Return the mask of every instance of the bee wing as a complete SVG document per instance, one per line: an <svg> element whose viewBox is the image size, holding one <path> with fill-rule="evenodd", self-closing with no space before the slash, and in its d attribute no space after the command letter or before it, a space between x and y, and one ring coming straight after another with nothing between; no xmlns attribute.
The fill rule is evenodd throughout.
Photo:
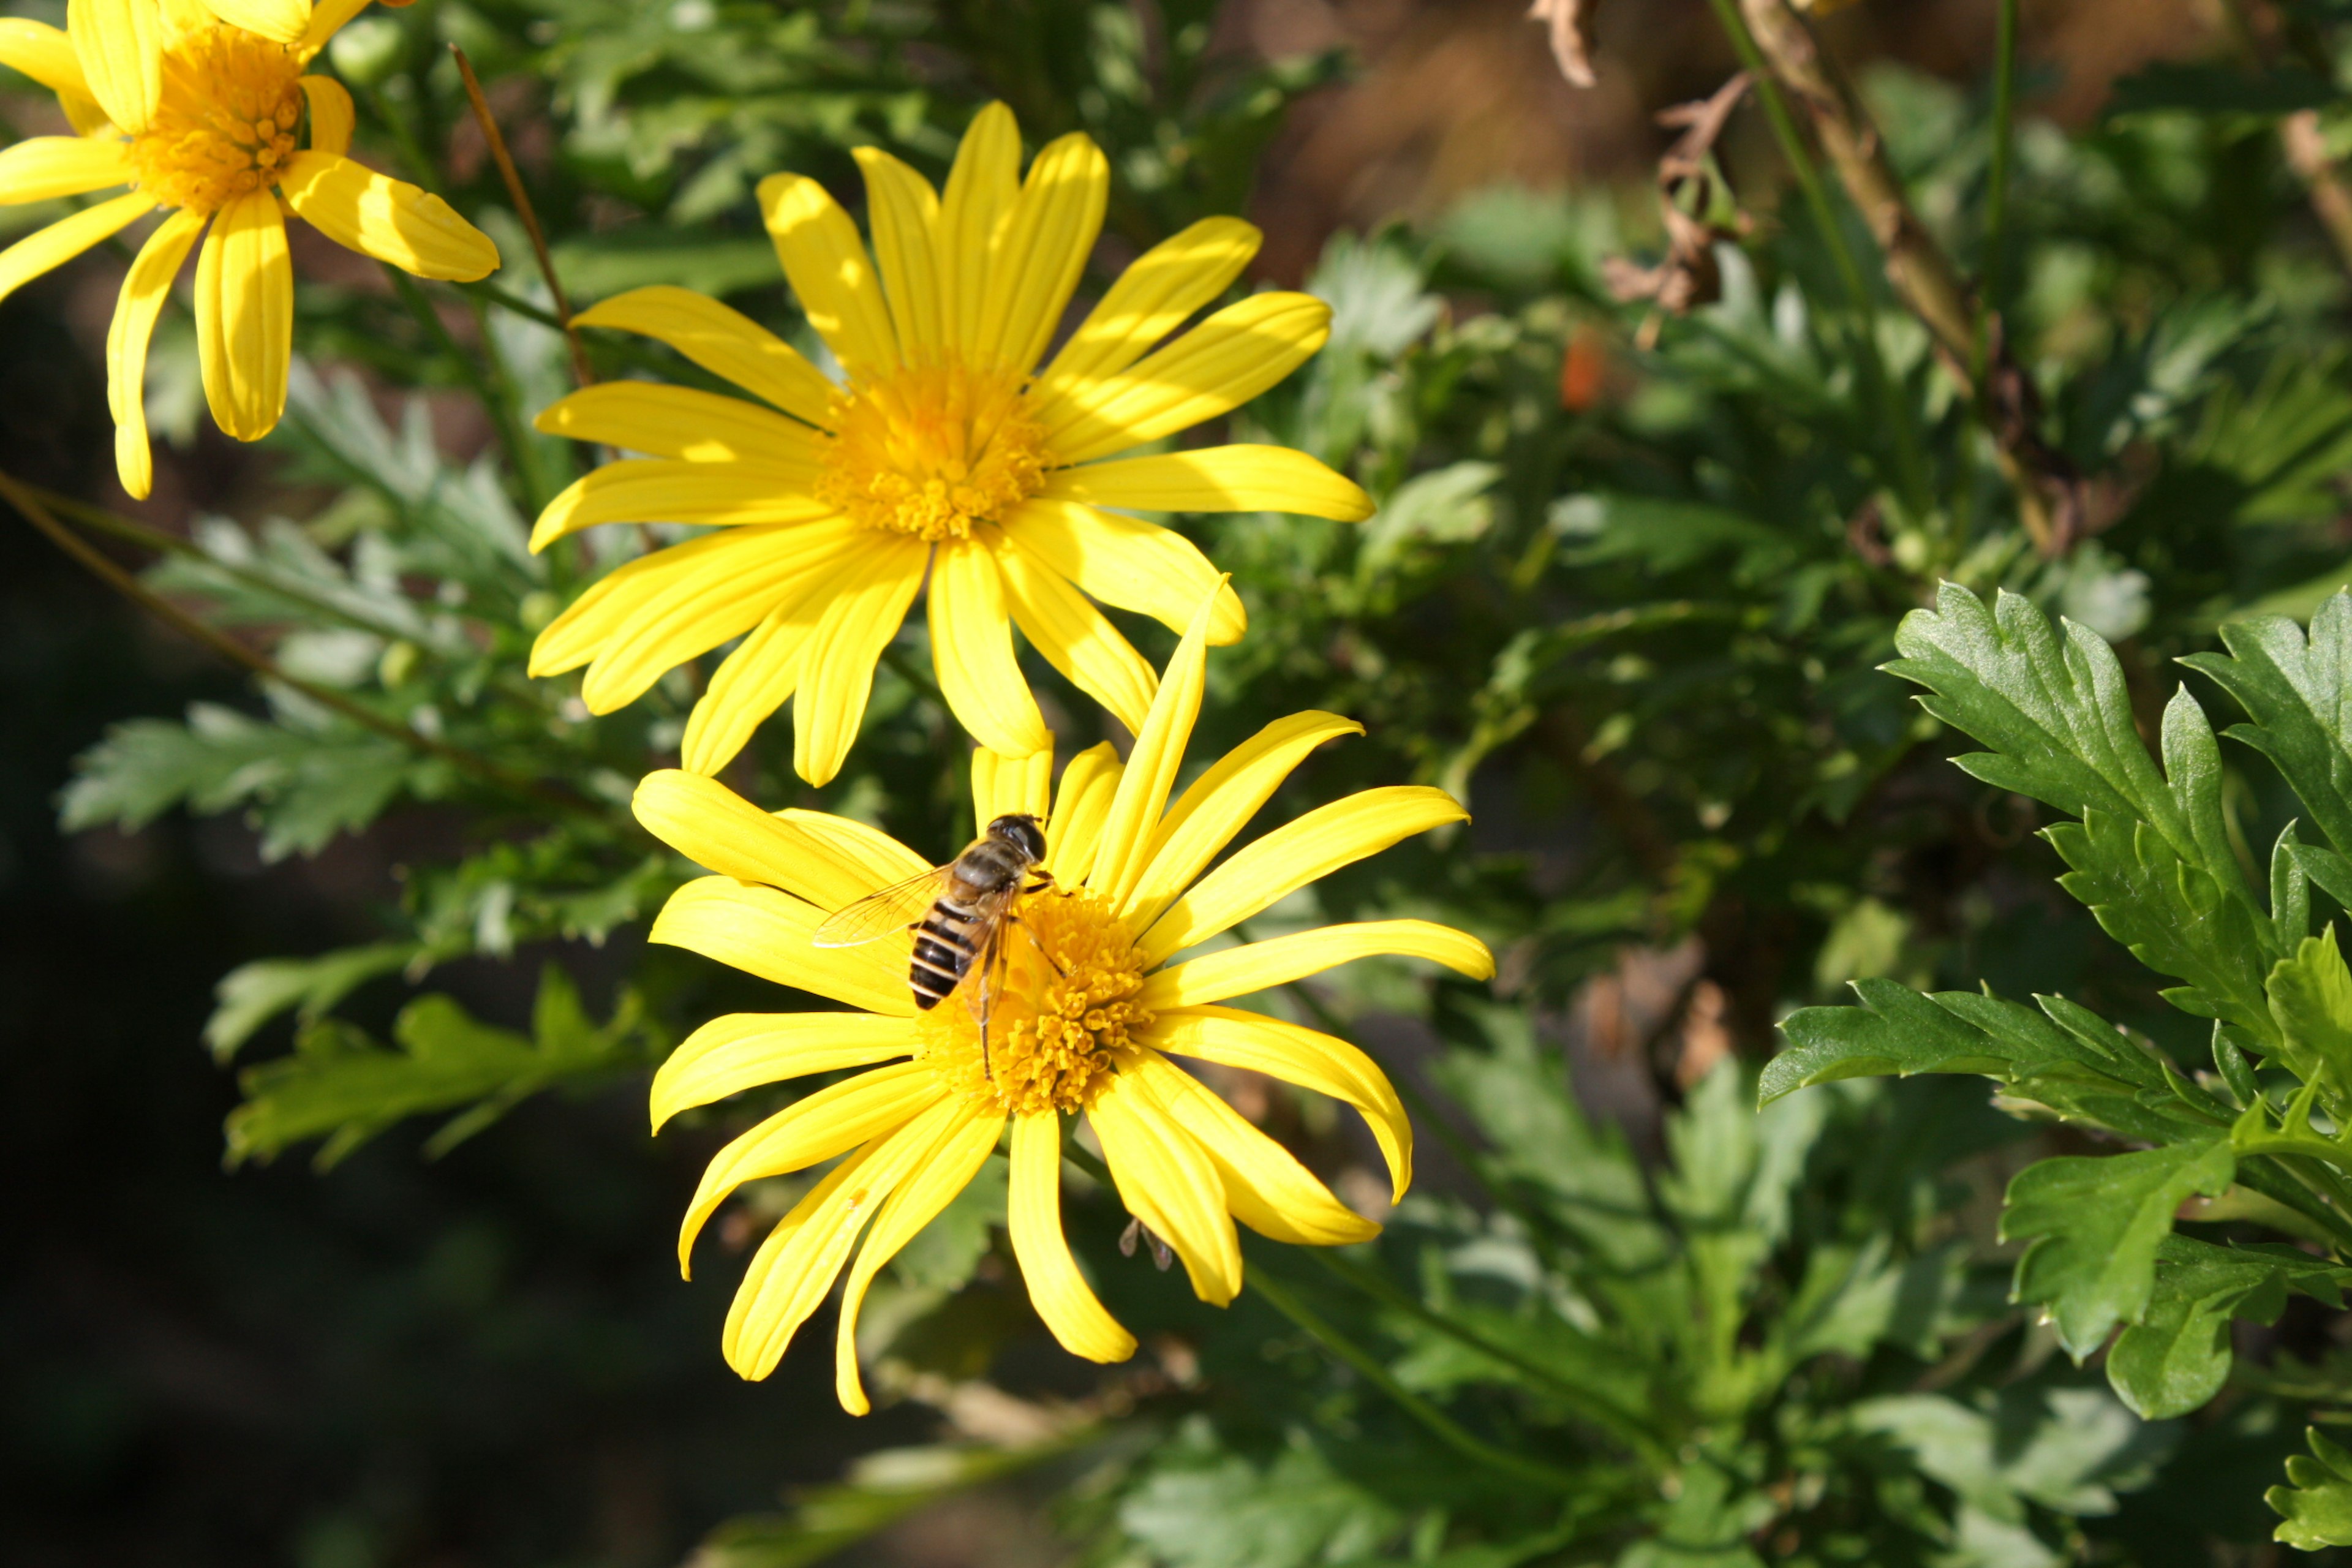
<svg viewBox="0 0 2352 1568"><path fill-rule="evenodd" d="M961 987L967 1006L979 1027L985 1047L994 1005L1003 990L1009 955L1005 943L1005 921L1000 916L989 921L988 931L977 958Z"/></svg>
<svg viewBox="0 0 2352 1568"><path fill-rule="evenodd" d="M951 867L939 867L866 895L829 916L812 932L812 945L824 948L845 948L862 945L919 923L946 885Z"/></svg>

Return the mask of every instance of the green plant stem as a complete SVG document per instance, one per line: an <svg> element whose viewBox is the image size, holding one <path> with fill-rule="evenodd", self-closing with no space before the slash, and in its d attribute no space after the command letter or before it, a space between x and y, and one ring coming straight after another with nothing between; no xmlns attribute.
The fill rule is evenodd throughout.
<svg viewBox="0 0 2352 1568"><path fill-rule="evenodd" d="M1338 1279L1481 1354L1514 1369L1547 1389L1661 1470L1674 1467L1673 1455L1658 1438L1641 1425L1637 1416L1600 1398L1546 1366L1503 1345L1418 1300L1380 1271L1334 1248L1312 1248L1313 1260Z"/></svg>
<svg viewBox="0 0 2352 1568"><path fill-rule="evenodd" d="M480 360L467 353L450 331L415 278L386 262L382 267L405 307L441 351L451 358L488 414L511 472L525 489L530 512L535 514L542 505L536 468L512 404Z"/></svg>
<svg viewBox="0 0 2352 1568"><path fill-rule="evenodd" d="M1854 313L1850 340L1872 399L1885 410L1894 443L1898 482L1916 514L1924 515L1932 509L1932 494L1915 408L1900 395L1881 354L1874 331L1875 300L1818 165L1795 121L1780 83L1738 8L1738 0L1710 0L1720 24L1756 85L1756 92L1784 159L1797 181Z"/></svg>
<svg viewBox="0 0 2352 1568"><path fill-rule="evenodd" d="M553 312L486 281L455 282L453 287L481 300L551 330L565 331L563 321Z"/></svg>
<svg viewBox="0 0 2352 1568"><path fill-rule="evenodd" d="M477 754L420 734L409 727L377 713L333 689L291 676L269 660L169 603L73 533L31 490L5 472L0 472L0 500L4 500L74 560L150 614L210 650L265 679L291 689L372 731L507 790L565 810L604 816L604 808L583 797L513 773Z"/></svg>
<svg viewBox="0 0 2352 1568"><path fill-rule="evenodd" d="M1573 1491L1580 1485L1579 1479L1569 1472L1510 1452L1478 1438L1429 1402L1403 1386L1374 1355L1347 1338L1312 1310L1259 1262L1249 1268L1249 1288L1338 1360L1351 1368L1440 1440L1474 1462L1552 1490Z"/></svg>
<svg viewBox="0 0 2352 1568"><path fill-rule="evenodd" d="M2006 289L2005 251L2009 190L2013 152L2018 42L2019 0L1998 0L1996 57L1990 151L1985 208L1985 228L1977 315L1974 378L1979 386L1985 384L1992 324L1999 318Z"/></svg>

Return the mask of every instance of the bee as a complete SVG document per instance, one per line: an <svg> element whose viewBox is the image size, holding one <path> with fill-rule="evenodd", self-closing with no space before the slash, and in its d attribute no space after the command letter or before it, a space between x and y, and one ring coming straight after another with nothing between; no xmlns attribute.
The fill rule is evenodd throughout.
<svg viewBox="0 0 2352 1568"><path fill-rule="evenodd" d="M856 900L822 921L811 937L814 946L852 948L902 931L915 933L908 978L916 1005L927 1012L961 988L979 1028L984 1072L993 1081L988 1045L991 1016L1004 981L1006 927L1020 924L1011 909L1019 894L1049 889L1054 881L1042 864L1047 849L1039 819L1034 815L1016 814L996 816L984 833L949 863Z"/></svg>

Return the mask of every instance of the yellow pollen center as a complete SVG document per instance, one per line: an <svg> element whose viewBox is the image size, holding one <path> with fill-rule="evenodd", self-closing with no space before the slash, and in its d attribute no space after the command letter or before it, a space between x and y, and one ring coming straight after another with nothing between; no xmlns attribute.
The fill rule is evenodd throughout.
<svg viewBox="0 0 2352 1568"><path fill-rule="evenodd" d="M1081 1110L1113 1070L1112 1053L1133 1043L1130 1035L1150 1026L1154 1016L1131 1000L1143 984L1142 961L1123 926L1097 896L1053 889L1023 897L1013 912L1021 924L1007 926L1000 939L1005 956L1003 984L992 1008L985 1063L976 1017L967 997L978 976L920 1017L917 1055L969 1103L1014 1114Z"/></svg>
<svg viewBox="0 0 2352 1568"><path fill-rule="evenodd" d="M243 195L277 184L297 147L296 134L304 110L300 62L288 47L235 27L216 25L199 29L163 53L161 96L152 121L131 144L139 187L163 205L212 214Z"/></svg>
<svg viewBox="0 0 2352 1568"><path fill-rule="evenodd" d="M968 538L974 523L993 521L1040 489L1052 460L1022 393L1025 376L1008 369L979 369L952 361L899 367L856 382L835 395L830 412L835 431L816 494L865 527L898 531L930 541Z"/></svg>

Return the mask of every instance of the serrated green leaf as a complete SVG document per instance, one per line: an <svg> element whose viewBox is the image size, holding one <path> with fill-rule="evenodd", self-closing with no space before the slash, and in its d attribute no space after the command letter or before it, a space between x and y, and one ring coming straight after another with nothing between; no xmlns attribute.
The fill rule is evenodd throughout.
<svg viewBox="0 0 2352 1568"><path fill-rule="evenodd" d="M2097 1349L2118 1321L2139 1322L2148 1309L2158 1247L2171 1229L2175 1212L2190 1195L2218 1195L2234 1180L2235 1156L2227 1139L2216 1137L2119 1155L2046 1159L2022 1171L2010 1183L2000 1228L2002 1240L2030 1243L2014 1273L2013 1300L2045 1306L2063 1344L2078 1361Z"/></svg>
<svg viewBox="0 0 2352 1568"><path fill-rule="evenodd" d="M2321 936L2304 939L2292 956L2275 965L2268 979L2270 1008L2278 1026L2282 1060L2304 1083L2315 1085L2323 1103L2338 1115L2352 1100L2352 969L2347 969L2332 923Z"/></svg>
<svg viewBox="0 0 2352 1568"><path fill-rule="evenodd" d="M2303 1551L2317 1551L2327 1547L2352 1545L2352 1456L2314 1426L2305 1430L2312 1456L2290 1456L2285 1464L2288 1485L2271 1488L2264 1495L2264 1501L2284 1518L2273 1539Z"/></svg>
<svg viewBox="0 0 2352 1568"><path fill-rule="evenodd" d="M2117 1093L2162 1084L2160 1068L2094 1015L2057 997L2040 998L2042 1013L1998 998L1972 993L1918 994L1890 980L1878 979L1853 983L1862 1006L1801 1008L1780 1023L1791 1047L1767 1062L1759 1080L1759 1100L1767 1104L1801 1088L1847 1078L1943 1073L1980 1074L2012 1083L2064 1070L2106 1080Z"/></svg>
<svg viewBox="0 0 2352 1568"><path fill-rule="evenodd" d="M1213 1464L1162 1468L1121 1502L1118 1512L1120 1526L1170 1568L1300 1568L1308 1563L1339 1561L1366 1553L1396 1531L1401 1519L1387 1500L1337 1474L1318 1452L1302 1443L1287 1448L1263 1469L1238 1457L1227 1457Z"/></svg>
<svg viewBox="0 0 2352 1568"><path fill-rule="evenodd" d="M375 1135L409 1116L458 1110L425 1146L429 1154L444 1153L528 1096L561 1082L592 1079L646 1061L659 1042L634 994L624 992L611 1021L601 1026L587 1026L569 978L553 964L542 971L537 1012L546 1029L536 1040L478 1022L446 994L429 994L407 1005L394 1024L394 1048L383 1048L349 1023L324 1018L302 1031L293 1054L247 1068L239 1080L247 1099L226 1120L229 1161L269 1158L298 1142L326 1138L315 1163L327 1168Z"/></svg>
<svg viewBox="0 0 2352 1568"><path fill-rule="evenodd" d="M243 964L225 976L215 987L215 1008L205 1026L205 1038L215 1059L226 1063L264 1024L291 1007L306 1024L322 1016L362 983L406 965L425 951L418 942L396 942L338 950L314 958L261 960Z"/></svg>
<svg viewBox="0 0 2352 1568"><path fill-rule="evenodd" d="M2283 1247L2218 1247L2177 1235L2167 1237L2158 1247L2154 1289L2143 1321L2126 1328L2111 1348L2105 1365L2110 1384L2134 1411L2148 1420L2181 1415L2201 1406L2221 1389L2232 1362L2229 1328L2234 1318L2266 1325L2275 1321L2293 1288L2340 1306L2339 1282L2347 1272L2294 1248Z"/></svg>
<svg viewBox="0 0 2352 1568"><path fill-rule="evenodd" d="M1008 1198L1006 1161L1001 1154L991 1154L973 1179L895 1256L891 1267L899 1279L909 1287L950 1291L961 1289L990 1247L992 1229L1005 1223Z"/></svg>
<svg viewBox="0 0 2352 1568"><path fill-rule="evenodd" d="M2219 632L2229 654L2201 653L2180 662L2213 679L2243 708L2252 721L2230 727L2227 735L2259 751L2275 765L2338 854L2352 855L2352 595L2339 592L2320 605L2306 631L2284 616L2260 616L2225 624Z"/></svg>

